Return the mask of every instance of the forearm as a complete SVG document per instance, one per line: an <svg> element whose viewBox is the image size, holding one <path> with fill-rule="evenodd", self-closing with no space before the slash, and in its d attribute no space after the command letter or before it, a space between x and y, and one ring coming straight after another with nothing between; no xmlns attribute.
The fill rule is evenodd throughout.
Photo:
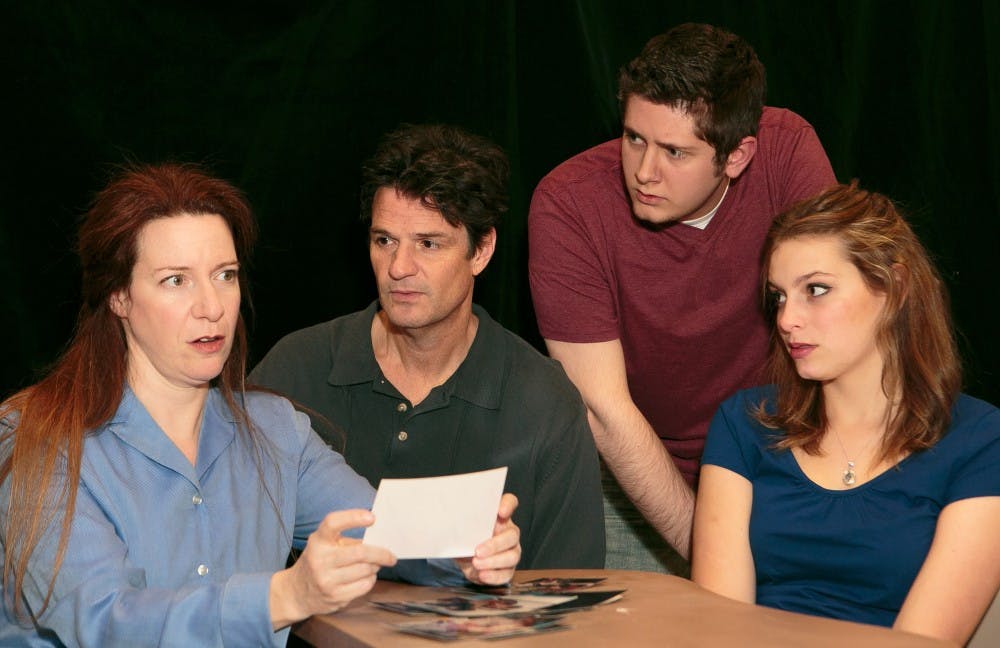
<svg viewBox="0 0 1000 648"><path fill-rule="evenodd" d="M595 343L570 343L546 339L546 343L552 356L561 362L567 374L578 389L588 410L588 418L598 451L619 482L628 497L658 533L684 557L688 559L694 502L694 495L648 422L632 400L628 385L623 351L619 340Z"/></svg>
<svg viewBox="0 0 1000 648"><path fill-rule="evenodd" d="M277 630L289 626L310 616L309 612L301 607L299 597L295 594L290 570L286 569L275 573L271 578L269 590L269 610L272 629Z"/></svg>
<svg viewBox="0 0 1000 648"><path fill-rule="evenodd" d="M598 416L591 410L590 422L600 454L629 498L650 524L685 559L690 558L690 544L694 505L694 494L649 424L630 400L620 408L620 412Z"/></svg>
<svg viewBox="0 0 1000 648"><path fill-rule="evenodd" d="M691 578L696 583L723 596L750 603L756 602L756 578L752 552L749 542L749 522L753 499L752 484L740 474L719 466L708 464L702 466L694 523Z"/></svg>

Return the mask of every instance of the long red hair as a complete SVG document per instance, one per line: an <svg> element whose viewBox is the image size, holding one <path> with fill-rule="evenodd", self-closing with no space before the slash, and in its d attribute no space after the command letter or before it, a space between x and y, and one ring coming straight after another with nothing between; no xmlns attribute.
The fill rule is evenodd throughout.
<svg viewBox="0 0 1000 648"><path fill-rule="evenodd" d="M21 595L30 557L43 536L61 517L58 546L53 573L40 613L47 607L67 545L80 475L85 434L109 420L118 408L126 384L127 350L121 322L110 309L110 296L128 287L136 260L138 234L149 221L181 214L212 214L221 216L228 225L241 266L240 285L244 303L248 304L244 268L256 237L256 226L249 205L241 192L227 182L214 178L194 165L172 164L134 165L120 171L97 196L78 229L78 251L82 267L82 297L75 330L67 349L41 381L19 392L0 404L0 450L0 485L6 480L9 493L3 529L3 589L19 614ZM239 316L231 353L213 386L218 387L244 430L255 435L241 401L233 392L243 393L247 347L245 325Z"/></svg>

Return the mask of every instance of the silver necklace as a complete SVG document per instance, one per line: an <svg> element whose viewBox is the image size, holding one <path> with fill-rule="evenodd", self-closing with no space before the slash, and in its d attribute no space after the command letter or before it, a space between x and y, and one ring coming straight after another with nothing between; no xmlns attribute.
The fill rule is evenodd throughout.
<svg viewBox="0 0 1000 648"><path fill-rule="evenodd" d="M834 429L834 435L844 455L847 464L845 469L842 474L842 481L847 486L853 486L856 482L857 474L855 470L855 462L850 459L838 432ZM860 457L866 451L876 437L872 437L864 446L860 452Z"/></svg>

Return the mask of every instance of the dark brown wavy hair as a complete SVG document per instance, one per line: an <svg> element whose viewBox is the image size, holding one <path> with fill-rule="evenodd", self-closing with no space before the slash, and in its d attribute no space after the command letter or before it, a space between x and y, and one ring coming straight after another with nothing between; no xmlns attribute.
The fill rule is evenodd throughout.
<svg viewBox="0 0 1000 648"><path fill-rule="evenodd" d="M509 163L503 150L493 142L456 126L436 124L417 125L405 124L382 138L374 154L363 164L360 204L360 215L364 223L370 226L375 195L380 188L391 187L405 197L421 201L423 206L440 212L445 221L454 227L465 226L470 243L469 257L479 248L490 229L495 228L508 207L507 181L509 174Z"/></svg>
<svg viewBox="0 0 1000 648"><path fill-rule="evenodd" d="M694 119L698 135L715 149L715 165L720 170L744 137L756 135L766 96L766 73L753 48L742 38L724 29L706 24L686 23L675 27L651 39L637 57L620 70L618 98L623 115L629 97L635 95L654 103L689 112Z"/></svg>
<svg viewBox="0 0 1000 648"><path fill-rule="evenodd" d="M0 484L6 480L10 493L2 532L4 556L3 589L20 617L21 596L30 558L43 536L61 517L59 542L51 581L39 615L47 607L68 541L80 476L84 436L110 419L117 410L125 389L128 353L122 323L109 307L112 295L128 288L138 252L137 240L143 227L152 220L185 214L221 216L228 225L240 265L239 279L243 304L248 304L245 269L256 235L256 225L247 201L239 190L192 165L190 164L132 165L121 170L97 196L78 229L78 251L82 267L82 298L74 335L65 352L41 381L15 394L0 405L0 448L4 449L0 469ZM232 349L220 375L211 382L221 393L260 458L260 446L238 393L243 394L247 346L243 315L238 317Z"/></svg>
<svg viewBox="0 0 1000 648"><path fill-rule="evenodd" d="M815 197L799 202L774 219L764 246L761 284L764 303L773 323L775 309L768 288L768 270L774 250L785 241L802 237L829 236L839 240L848 259L857 267L869 289L886 295L883 314L878 324L876 343L884 358L882 389L898 405L893 408L882 444L879 461L928 448L941 438L950 421L950 411L961 387L961 368L954 336L946 287L921 243L890 198L858 188L856 180L849 185L837 185ZM820 382L800 378L776 327L772 325L768 371L778 394L773 408L762 402L753 414L765 426L785 432L776 445L780 448L801 447L806 453L817 454L827 424Z"/></svg>

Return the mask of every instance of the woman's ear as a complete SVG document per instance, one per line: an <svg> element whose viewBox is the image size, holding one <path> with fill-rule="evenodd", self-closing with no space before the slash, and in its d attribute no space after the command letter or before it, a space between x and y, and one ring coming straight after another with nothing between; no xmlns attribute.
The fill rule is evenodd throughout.
<svg viewBox="0 0 1000 648"><path fill-rule="evenodd" d="M128 296L127 290L121 290L112 294L109 298L109 307L114 314L120 318L127 318L130 308L130 300Z"/></svg>

